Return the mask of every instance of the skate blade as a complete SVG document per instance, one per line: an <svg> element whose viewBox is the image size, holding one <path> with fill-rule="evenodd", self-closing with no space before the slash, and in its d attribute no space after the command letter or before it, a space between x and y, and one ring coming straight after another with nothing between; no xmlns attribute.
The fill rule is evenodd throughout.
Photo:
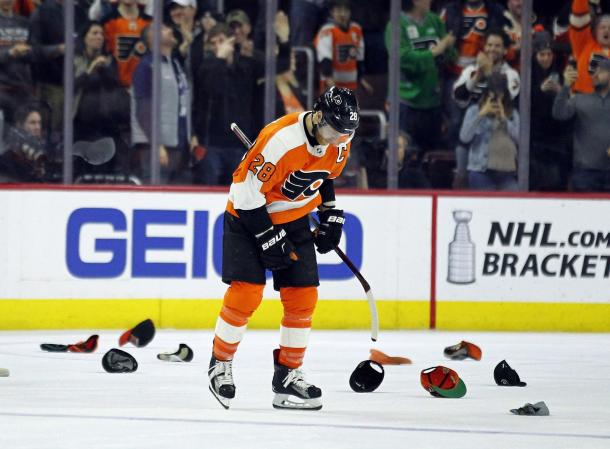
<svg viewBox="0 0 610 449"><path fill-rule="evenodd" d="M229 409L230 405L231 399L225 398L219 395L215 392L211 386L208 387L210 391L216 399L225 409Z"/></svg>
<svg viewBox="0 0 610 449"><path fill-rule="evenodd" d="M274 408L279 409L306 410L320 410L322 407L322 402L321 398L304 399L294 396L286 394L282 394L276 393L272 404ZM293 398L298 400L291 399Z"/></svg>

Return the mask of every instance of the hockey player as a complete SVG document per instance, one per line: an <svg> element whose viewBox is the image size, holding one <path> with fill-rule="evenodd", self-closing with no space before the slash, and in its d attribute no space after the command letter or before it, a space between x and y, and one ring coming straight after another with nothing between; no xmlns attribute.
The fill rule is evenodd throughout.
<svg viewBox="0 0 610 449"><path fill-rule="evenodd" d="M222 281L229 284L217 322L209 372L210 390L223 407L228 408L236 390L232 373L233 357L246 330L248 320L261 302L266 279L265 270L272 270L274 289L279 290L284 312L281 323L279 349L274 349L273 407L319 410L322 406L320 388L308 383L300 369L307 346L313 313L317 301L318 271L314 245L319 253L327 253L339 243L344 221L343 211L335 208L334 178L340 175L348 158L352 138L359 123L358 103L353 92L347 88L330 87L316 102L312 111L285 115L264 127L234 173L224 220ZM319 224L315 237L310 230L309 215L317 207Z"/></svg>

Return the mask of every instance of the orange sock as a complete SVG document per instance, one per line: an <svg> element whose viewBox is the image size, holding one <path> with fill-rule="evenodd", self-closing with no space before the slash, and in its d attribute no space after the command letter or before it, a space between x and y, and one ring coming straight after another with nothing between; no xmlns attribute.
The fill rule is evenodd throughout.
<svg viewBox="0 0 610 449"><path fill-rule="evenodd" d="M280 289L280 295L284 309L284 314L280 329L280 351L278 359L279 363L293 369L302 366L311 328L312 317L318 297L316 287L288 287Z"/></svg>
<svg viewBox="0 0 610 449"><path fill-rule="evenodd" d="M222 308L216 324L213 351L214 357L218 360L231 360L236 352L246 330L248 321L261 302L264 288L264 285L253 284L245 282L233 281L225 294Z"/></svg>

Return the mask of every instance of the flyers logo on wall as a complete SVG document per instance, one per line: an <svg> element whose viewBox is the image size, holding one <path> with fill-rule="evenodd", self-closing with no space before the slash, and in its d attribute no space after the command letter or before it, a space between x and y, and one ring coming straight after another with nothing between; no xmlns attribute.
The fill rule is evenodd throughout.
<svg viewBox="0 0 610 449"><path fill-rule="evenodd" d="M462 285L475 283L478 278L533 278L604 279L610 276L610 232L591 229L573 229L557 231L553 222L539 221L490 221L487 232L481 235L471 236L470 224L474 217L472 210L453 210L452 215L455 226L452 240L448 243L447 283Z"/></svg>

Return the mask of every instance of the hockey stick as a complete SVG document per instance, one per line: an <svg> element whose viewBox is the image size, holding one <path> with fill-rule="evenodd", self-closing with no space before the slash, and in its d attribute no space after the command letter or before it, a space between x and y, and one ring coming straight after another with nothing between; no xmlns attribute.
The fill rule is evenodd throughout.
<svg viewBox="0 0 610 449"><path fill-rule="evenodd" d="M379 328L378 316L375 299L370 286L367 281L348 257L339 247L334 247L333 249L340 258L346 265L359 281L365 292L369 306L371 317L371 340L375 342L377 341ZM252 143L235 122L230 124L231 129L242 143L248 150L252 147Z"/></svg>

